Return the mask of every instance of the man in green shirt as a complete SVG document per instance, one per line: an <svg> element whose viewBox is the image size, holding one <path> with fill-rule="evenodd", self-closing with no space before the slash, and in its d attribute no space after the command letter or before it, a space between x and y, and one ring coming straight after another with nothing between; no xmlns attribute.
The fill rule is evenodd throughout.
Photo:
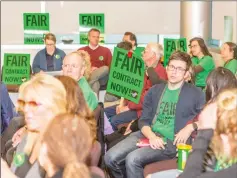
<svg viewBox="0 0 237 178"><path fill-rule="evenodd" d="M134 34L131 32L125 32L123 37L123 41L126 41L131 43L132 45L133 52L137 55L141 56L142 58L142 52L143 52L145 48L143 47L138 47L137 44L138 46L137 41L137 39L135 35L136 34Z"/></svg>
<svg viewBox="0 0 237 178"><path fill-rule="evenodd" d="M190 40L190 46L189 44L191 55L193 56L192 59L193 68L195 75L195 84L196 86L201 88L204 89L206 85L206 79L208 75L215 67L215 65L212 56L208 50L203 39L198 37L196 37Z"/></svg>
<svg viewBox="0 0 237 178"><path fill-rule="evenodd" d="M77 81L84 95L84 97L89 107L92 111L98 106L98 100L96 95L91 88L88 83L84 75L86 68L85 59L83 58L87 55L89 55L87 52L83 51L77 51L69 54L64 58L62 69L63 69L63 75L72 77L74 79Z"/></svg>

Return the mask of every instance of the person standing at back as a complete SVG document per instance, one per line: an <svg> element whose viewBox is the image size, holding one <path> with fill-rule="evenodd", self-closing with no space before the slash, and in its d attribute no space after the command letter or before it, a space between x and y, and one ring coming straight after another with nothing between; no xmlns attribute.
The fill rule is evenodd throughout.
<svg viewBox="0 0 237 178"><path fill-rule="evenodd" d="M91 60L91 67L92 65L91 72L91 76L89 80L89 83L91 87L93 90L97 95L98 97L99 93L100 87L106 85L108 80L109 73L109 69L112 58L112 55L110 49L107 48L99 45L100 32L98 29L92 28L88 33L88 35L89 45L81 48L78 50L83 50L89 53Z"/></svg>
<svg viewBox="0 0 237 178"><path fill-rule="evenodd" d="M214 61L211 54L210 53L207 48L203 39L198 37L197 37L190 39L190 43L189 45L191 52L190 50L192 57L192 62L193 68L195 75L195 84L196 86L201 88L204 89L206 85L206 79L208 75L215 67Z"/></svg>

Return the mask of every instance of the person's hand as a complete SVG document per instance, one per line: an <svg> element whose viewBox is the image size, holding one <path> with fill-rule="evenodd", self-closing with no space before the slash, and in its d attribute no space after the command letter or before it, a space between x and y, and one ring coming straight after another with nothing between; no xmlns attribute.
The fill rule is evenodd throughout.
<svg viewBox="0 0 237 178"><path fill-rule="evenodd" d="M193 131L193 127L192 124L189 124L182 129L175 135L175 139L173 143L175 145L182 143L185 144Z"/></svg>
<svg viewBox="0 0 237 178"><path fill-rule="evenodd" d="M117 106L116 107L116 114L119 114L120 112L120 107L122 106L119 105Z"/></svg>
<svg viewBox="0 0 237 178"><path fill-rule="evenodd" d="M132 123L136 120L132 120L128 125L125 131L124 135L126 135L132 132L131 128L130 130Z"/></svg>
<svg viewBox="0 0 237 178"><path fill-rule="evenodd" d="M12 140L13 143L12 146L15 147L20 143L26 132L26 127L25 126L21 128L13 135Z"/></svg>
<svg viewBox="0 0 237 178"><path fill-rule="evenodd" d="M42 70L41 69L39 73L43 74L45 72Z"/></svg>
<svg viewBox="0 0 237 178"><path fill-rule="evenodd" d="M97 69L99 68L95 67L92 67L91 70L92 72Z"/></svg>
<svg viewBox="0 0 237 178"><path fill-rule="evenodd" d="M119 107L119 111L120 113L124 112L129 111L129 110L128 106L121 106Z"/></svg>
<svg viewBox="0 0 237 178"><path fill-rule="evenodd" d="M164 144L165 146L165 144L162 138L161 138L157 136L155 137L154 137L150 139L149 138L150 147L153 149L165 149Z"/></svg>
<svg viewBox="0 0 237 178"><path fill-rule="evenodd" d="M11 171L6 162L6 161L1 158L1 177L6 178L17 178Z"/></svg>
<svg viewBox="0 0 237 178"><path fill-rule="evenodd" d="M217 114L217 105L214 101L214 103L211 103L206 106L201 112L199 116L199 122L198 120L199 125L199 129L214 129L216 128Z"/></svg>

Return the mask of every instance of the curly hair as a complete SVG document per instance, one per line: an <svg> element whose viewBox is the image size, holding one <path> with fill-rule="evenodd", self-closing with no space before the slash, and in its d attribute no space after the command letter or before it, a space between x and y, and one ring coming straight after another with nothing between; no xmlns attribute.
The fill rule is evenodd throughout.
<svg viewBox="0 0 237 178"><path fill-rule="evenodd" d="M90 57L89 53L83 50L79 50L74 52L72 53L74 53L81 57L85 62L84 64L86 68L85 71L84 76L88 81L91 75L91 64Z"/></svg>
<svg viewBox="0 0 237 178"><path fill-rule="evenodd" d="M226 158L224 161L229 161L233 159L237 159L237 107L237 88L235 88L231 89L225 90L218 95L217 100L217 123L213 138L212 137L211 147L217 159ZM224 144L219 144L223 142L222 141L221 135L226 135L228 138L230 146L230 154L225 155Z"/></svg>

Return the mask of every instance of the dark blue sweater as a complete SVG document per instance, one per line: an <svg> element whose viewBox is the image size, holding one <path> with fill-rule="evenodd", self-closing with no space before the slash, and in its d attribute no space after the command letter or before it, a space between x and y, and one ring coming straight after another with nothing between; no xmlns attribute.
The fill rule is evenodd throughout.
<svg viewBox="0 0 237 178"><path fill-rule="evenodd" d="M179 98L176 106L175 121L175 133L179 132L186 125L188 121L194 118L201 110L202 109L205 102L205 97L203 92L198 88L191 84L185 82L181 89ZM149 90L145 97L143 105L142 115L140 119L139 120L139 127L141 130L143 126L150 126L152 125L152 121L156 113L156 110L163 91L164 90L166 85L165 83L161 83L154 86Z"/></svg>

